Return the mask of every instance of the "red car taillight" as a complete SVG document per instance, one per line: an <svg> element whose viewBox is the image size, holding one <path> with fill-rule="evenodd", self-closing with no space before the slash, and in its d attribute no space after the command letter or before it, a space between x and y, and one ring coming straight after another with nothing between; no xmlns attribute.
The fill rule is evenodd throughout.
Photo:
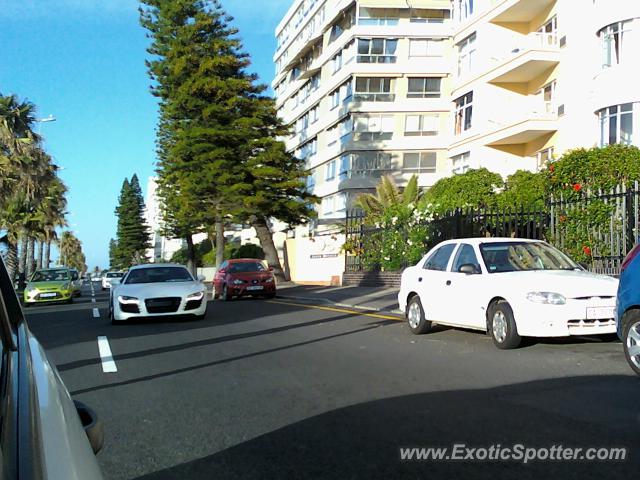
<svg viewBox="0 0 640 480"><path fill-rule="evenodd" d="M633 249L629 252L623 261L621 265L620 272L621 273L624 271L640 252L640 244L636 244Z"/></svg>

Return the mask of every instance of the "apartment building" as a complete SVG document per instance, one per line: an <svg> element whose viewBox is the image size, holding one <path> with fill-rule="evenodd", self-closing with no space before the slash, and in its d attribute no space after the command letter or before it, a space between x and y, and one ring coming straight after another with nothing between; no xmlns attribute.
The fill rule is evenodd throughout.
<svg viewBox="0 0 640 480"><path fill-rule="evenodd" d="M401 184L417 173L421 187L428 187L450 172L447 149L452 137L450 125L452 51L451 40L452 28L450 0L295 0L277 28L276 74L273 83L279 115L294 131L286 143L288 149L304 160L311 174L308 180L308 188L320 198L318 229L342 217L359 193L373 189L383 175L390 174Z"/></svg>
<svg viewBox="0 0 640 480"><path fill-rule="evenodd" d="M391 174L401 184L416 173L423 188L444 177L482 166L506 176L522 169L537 171L569 149L615 143L640 144L640 91L634 73L633 53L640 50L640 1L621 0L296 0L277 28L276 76L273 83L280 115L295 133L286 141L289 149L305 160L310 171L309 188L323 200L319 210L320 225L342 217L360 192L372 189L383 174Z"/></svg>
<svg viewBox="0 0 640 480"><path fill-rule="evenodd" d="M486 167L505 176L519 169L536 170L569 149L615 143L640 144L640 122L637 117L639 113L640 89L633 74L633 54L640 46L640 2L626 0L453 0L453 56L456 60L452 77L453 137L449 146L449 155L452 172L462 172L470 168Z"/></svg>

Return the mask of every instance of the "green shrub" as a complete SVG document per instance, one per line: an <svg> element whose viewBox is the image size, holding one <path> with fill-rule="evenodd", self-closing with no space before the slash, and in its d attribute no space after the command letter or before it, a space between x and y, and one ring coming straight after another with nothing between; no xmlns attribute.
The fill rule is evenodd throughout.
<svg viewBox="0 0 640 480"><path fill-rule="evenodd" d="M245 244L234 250L232 254L231 253L231 258L237 259L238 258L248 258L264 260L265 256L263 249L259 246L254 244Z"/></svg>

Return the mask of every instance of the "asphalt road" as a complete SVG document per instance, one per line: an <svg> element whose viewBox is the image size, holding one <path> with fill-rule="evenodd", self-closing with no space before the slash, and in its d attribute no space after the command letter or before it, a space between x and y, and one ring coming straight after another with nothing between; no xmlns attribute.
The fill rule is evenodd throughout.
<svg viewBox="0 0 640 480"><path fill-rule="evenodd" d="M160 479L365 478L493 478L636 478L640 469L640 380L631 374L615 338L532 341L516 351L500 351L481 333L442 328L427 336L413 337L404 323L384 315L365 315L342 309L299 304L281 299L210 302L205 320L148 322L113 326L107 320L107 294L97 290L94 302L87 286L75 305L39 307L28 310L28 321L59 370L73 396L92 406L106 423L106 445L98 457L107 479ZM400 461L400 447L447 447L463 443L469 448L522 444L526 447L627 447L627 462L557 462ZM96 337L107 336L118 371L104 374Z"/></svg>

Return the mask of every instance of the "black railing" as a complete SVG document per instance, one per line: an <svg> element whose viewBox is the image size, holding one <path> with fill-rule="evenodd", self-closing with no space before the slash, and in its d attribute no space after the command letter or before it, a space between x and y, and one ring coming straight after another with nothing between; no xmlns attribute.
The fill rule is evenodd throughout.
<svg viewBox="0 0 640 480"><path fill-rule="evenodd" d="M605 192L583 192L579 197L565 198L551 198L544 209L535 210L523 209L461 209L436 217L428 223L431 233L430 238L425 241L425 252L441 241L459 238L488 237L503 237L545 240L572 256L576 255L576 236L589 239L589 270L599 273L617 275L624 258L639 238L640 230L639 210L640 204L640 193L637 181L631 189L620 186ZM345 263L345 272L357 272L367 270L377 270L377 266L363 262L367 235L380 232L380 228L367 225L363 211L356 210L347 212L345 222L346 228L347 252Z"/></svg>

